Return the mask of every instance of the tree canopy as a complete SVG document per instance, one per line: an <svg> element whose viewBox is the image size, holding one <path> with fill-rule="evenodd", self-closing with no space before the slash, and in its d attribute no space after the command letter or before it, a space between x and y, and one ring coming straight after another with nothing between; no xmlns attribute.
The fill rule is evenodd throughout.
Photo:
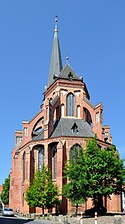
<svg viewBox="0 0 125 224"><path fill-rule="evenodd" d="M68 179L67 185L64 185L63 192L66 197L73 203L77 205L87 200L88 196L92 198L95 206L102 206L102 196L109 196L113 193L120 193L122 186L124 174L123 160L121 160L119 155L115 147L111 145L107 148L102 149L98 144L96 138L88 141L85 151L81 148L74 148L74 154L70 157L70 161L66 164L65 169L65 175Z"/></svg>
<svg viewBox="0 0 125 224"><path fill-rule="evenodd" d="M82 148L80 148L74 147L71 155L70 156L70 162L66 164L65 169L65 177L69 178L68 179L68 183L64 185L63 190L63 194L71 201L73 205L76 205L76 213L77 215L78 208L78 204L80 204L86 201L87 199L87 190L89 186L87 175L88 175L86 168L85 161L84 153Z"/></svg>
<svg viewBox="0 0 125 224"><path fill-rule="evenodd" d="M90 184L88 193L88 197L92 197L94 201L95 206L98 206L101 202L102 204L102 200L99 200L104 196L109 196L109 198L112 193L120 193L122 188L123 179L124 175L124 171L123 160L121 160L115 146L112 145L107 148L102 149L102 148L98 146L96 138L88 142L85 152L86 161L86 165L88 169L88 171L90 175Z"/></svg>
<svg viewBox="0 0 125 224"><path fill-rule="evenodd" d="M1 195L1 199L4 204L7 205L9 204L9 196L10 182L10 176L8 176L5 180L2 186L3 187Z"/></svg>
<svg viewBox="0 0 125 224"><path fill-rule="evenodd" d="M56 205L60 203L59 196L59 192L58 188L52 181L51 177L51 173L48 169L47 167L43 166L41 170L39 170L35 173L33 181L30 185L26 193L26 197L25 198L28 203L30 207L38 207L42 208L44 215L44 209L47 208L47 209L52 208Z"/></svg>

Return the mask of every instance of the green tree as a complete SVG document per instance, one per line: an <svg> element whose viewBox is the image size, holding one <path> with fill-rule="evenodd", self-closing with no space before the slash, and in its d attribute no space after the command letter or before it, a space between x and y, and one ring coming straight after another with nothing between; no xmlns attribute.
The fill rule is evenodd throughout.
<svg viewBox="0 0 125 224"><path fill-rule="evenodd" d="M4 204L7 205L9 204L9 196L10 182L10 176L8 176L5 180L2 186L3 187L1 195L1 199Z"/></svg>
<svg viewBox="0 0 125 224"><path fill-rule="evenodd" d="M68 182L64 186L63 190L63 194L74 204L76 204L76 212L77 214L78 204L79 204L87 200L88 196L92 198L95 207L102 206L102 196L109 196L113 193L119 193L121 192L124 174L123 160L121 160L115 146L109 146L109 148L102 149L100 146L99 148L96 138L93 139L88 141L86 148L86 150L74 148L74 153L70 161L66 164L64 172L66 177L68 178Z"/></svg>
<svg viewBox="0 0 125 224"><path fill-rule="evenodd" d="M124 174L124 171L123 160L121 160L119 155L116 149L113 145L108 148L106 148L102 149L102 148L98 146L96 138L88 142L85 152L86 164L87 169L90 175L89 178L90 184L88 193L88 197L94 198L93 199L93 200L95 207L103 206L102 201L102 197L105 196L109 196L114 193L119 193L121 192Z"/></svg>
<svg viewBox="0 0 125 224"><path fill-rule="evenodd" d="M30 185L26 193L26 195L25 199L29 205L30 207L35 208L33 207L38 207L42 208L42 209L44 215L44 209L47 208L47 209L52 208L58 204L60 203L59 197L59 193L58 188L52 181L51 176L51 172L46 168L48 167L43 166L41 170L39 170L35 173L33 181Z"/></svg>
<svg viewBox="0 0 125 224"><path fill-rule="evenodd" d="M76 210L75 214L77 215L78 209L78 205L81 204L87 200L87 195L89 184L88 177L89 173L87 172L85 158L83 149L81 148L74 147L72 150L72 154L70 156L70 161L66 164L64 172L65 173L65 177L68 178L68 182L63 186L63 194L66 198L70 200L72 204L76 206Z"/></svg>

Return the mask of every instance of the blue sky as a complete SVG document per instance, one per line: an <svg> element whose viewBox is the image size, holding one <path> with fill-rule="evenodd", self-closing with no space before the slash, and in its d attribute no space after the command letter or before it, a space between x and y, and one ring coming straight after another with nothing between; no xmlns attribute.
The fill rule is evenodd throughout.
<svg viewBox="0 0 125 224"><path fill-rule="evenodd" d="M53 38L54 22L55 15L59 15L59 35L63 65L66 63L66 54L67 48L69 53L69 63L76 73L80 76L82 75L90 93L91 97L91 102L95 104L102 102L104 107L103 116L103 124L110 125L113 138L113 142L117 147L122 158L125 157L125 117L125 103L124 99L125 95L125 6L125 0L76 0L17 0L1 0L0 3L0 102L1 106L0 121L0 185L9 174L11 166L11 153L14 146L14 134L15 130L21 130L23 120L30 120L40 110L40 106L43 98L44 87L47 83L50 59Z"/></svg>

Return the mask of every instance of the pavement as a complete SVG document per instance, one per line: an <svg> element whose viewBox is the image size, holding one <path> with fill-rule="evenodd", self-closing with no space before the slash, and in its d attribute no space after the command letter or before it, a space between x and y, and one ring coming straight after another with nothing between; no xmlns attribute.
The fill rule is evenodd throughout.
<svg viewBox="0 0 125 224"><path fill-rule="evenodd" d="M109 215L111 216L101 216L97 218L97 223L97 224L116 224L114 223L121 224L125 224L125 215L117 215L117 217L116 215L117 221L120 217L121 221L120 220L116 222L114 221L115 219L114 215ZM78 218L70 218L67 223L67 220L65 220L59 224L94 224L96 223L95 221L95 218L83 218L81 222L81 220L80 217L76 217ZM60 223L58 221L50 220L45 220L41 219L39 220L35 220L34 223L35 224L35 222L41 224L41 223L44 224L58 224Z"/></svg>
<svg viewBox="0 0 125 224"><path fill-rule="evenodd" d="M62 216L60 217L60 221L58 216L52 217L48 217L48 218L46 217L38 219L35 219L34 221L30 219L28 220L27 218L27 220L29 224L31 223L32 224L32 223L37 224L125 224L125 213L121 213L119 214L110 214L103 216L101 216L97 217L97 222L95 222L95 218L93 216L92 218L88 217L83 217L81 220L81 216L74 217ZM115 222L115 220L116 218L117 220L117 222ZM119 219L121 220L118 221L118 219ZM23 217L22 218L23 220Z"/></svg>

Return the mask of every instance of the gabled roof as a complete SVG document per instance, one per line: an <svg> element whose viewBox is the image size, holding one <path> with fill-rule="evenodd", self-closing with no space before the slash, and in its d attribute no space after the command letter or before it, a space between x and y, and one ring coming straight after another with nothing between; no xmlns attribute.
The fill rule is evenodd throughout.
<svg viewBox="0 0 125 224"><path fill-rule="evenodd" d="M50 138L57 137L65 136L70 137L94 137L94 133L92 131L92 127L86 122L81 119L73 118L62 118L57 122L55 123L55 127L53 132ZM77 130L76 132L76 128L77 126ZM75 130L74 128L75 126Z"/></svg>
<svg viewBox="0 0 125 224"><path fill-rule="evenodd" d="M58 77L59 78L70 79L81 80L83 79L79 77L74 71L69 64L66 64L63 69L60 73Z"/></svg>

